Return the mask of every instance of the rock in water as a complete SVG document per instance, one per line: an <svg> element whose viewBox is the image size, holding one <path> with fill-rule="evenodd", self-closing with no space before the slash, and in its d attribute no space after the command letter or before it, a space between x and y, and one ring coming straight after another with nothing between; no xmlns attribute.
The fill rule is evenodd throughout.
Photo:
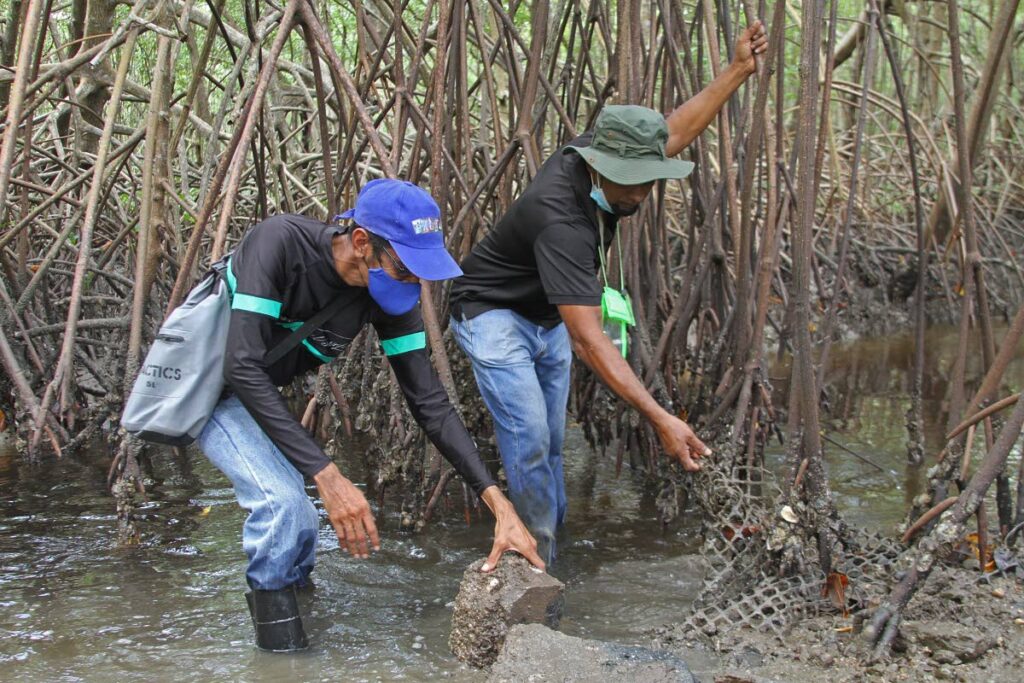
<svg viewBox="0 0 1024 683"><path fill-rule="evenodd" d="M588 681L614 681L618 683L697 683L684 661L671 653L640 647L632 647L568 636L535 624L514 626L508 632L501 652L491 671L488 683Z"/></svg>
<svg viewBox="0 0 1024 683"><path fill-rule="evenodd" d="M486 667L494 662L510 627L517 624L536 623L556 628L562 614L564 585L560 581L533 567L518 554L505 553L494 572L486 574L479 571L484 560L475 561L465 572L455 604L449 645L453 653L462 661L476 667Z"/></svg>

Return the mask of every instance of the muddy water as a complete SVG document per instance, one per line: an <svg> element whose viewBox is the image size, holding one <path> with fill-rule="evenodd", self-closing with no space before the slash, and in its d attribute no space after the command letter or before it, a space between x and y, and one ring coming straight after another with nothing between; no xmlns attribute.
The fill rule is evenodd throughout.
<svg viewBox="0 0 1024 683"><path fill-rule="evenodd" d="M155 680L426 680L446 676L460 681L478 678L449 655L446 644L452 602L464 567L488 551L491 526L483 519L467 528L457 513L418 535L399 533L393 506L377 517L383 524L383 550L366 562L342 556L325 520L322 526L315 592L305 624L316 645L310 652L291 657L262 654L251 648L252 629L243 599L245 563L239 540L243 517L225 480L199 456L192 459L192 472L176 473L154 489L153 502L142 509L145 548L118 550L111 543L116 526L110 499L103 494L104 461L55 464L46 474L8 468L0 476L0 680L150 681ZM690 571L697 542L692 528L685 526L663 533L656 521L653 500L638 477L614 478L614 472L584 448L577 431L570 435L573 531L561 575L571 583L571 603L563 626L566 632L605 639L638 640L644 630L665 622L692 600L698 584Z"/></svg>
<svg viewBox="0 0 1024 683"><path fill-rule="evenodd" d="M914 348L912 335L901 335L862 340L832 349L826 377L828 413L822 415L825 434L825 453L831 485L848 521L885 533L891 533L927 480L927 466L941 449L948 424L947 392L957 349L957 330L951 327L930 328L925 338L925 370L923 386L924 431L927 445L924 468L906 465L906 413L910 407L909 390ZM1002 397L1024 388L1024 345L1019 346L997 394ZM983 374L980 348L973 342L969 347L967 372L969 401ZM772 369L779 406L788 384L789 366L784 361ZM1011 456L1008 469L1015 483L1020 457L1020 442ZM984 437L979 433L972 451L976 464L984 454ZM781 449L774 445L767 454L781 464ZM1005 332L1005 326L995 326L997 344ZM873 462L878 468L863 462L843 447Z"/></svg>
<svg viewBox="0 0 1024 683"><path fill-rule="evenodd" d="M297 656L265 655L251 648L252 631L242 597L244 568L239 535L244 513L236 507L227 482L200 457L161 463L160 482L141 514L146 546L125 551L112 546L115 523L110 499L104 494L105 456L60 462L38 471L17 467L13 452L0 456L0 679L21 681L286 680L475 680L479 677L453 660L446 647L450 608L464 566L486 553L490 528L483 519L468 527L453 513L419 536L399 533L393 505L378 515L385 541L381 552L366 562L343 557L325 522L321 533L316 592L306 607L314 648ZM674 620L696 595L697 538L692 520L663 531L655 520L653 494L636 475L614 476L614 465L590 452L574 429L567 443L571 538L558 574L570 584L563 630L571 634L630 643L643 642L646 629ZM904 467L903 422L910 351L908 338L869 340L835 350L829 374L834 419L828 435L882 466L882 473L829 445L829 470L841 505L852 521L886 531L898 519L919 484L920 472ZM956 334L946 329L929 337L928 436L934 444L940 437L942 396ZM1024 387L1024 358L1017 358L1008 385ZM782 365L772 375L786 374Z"/></svg>

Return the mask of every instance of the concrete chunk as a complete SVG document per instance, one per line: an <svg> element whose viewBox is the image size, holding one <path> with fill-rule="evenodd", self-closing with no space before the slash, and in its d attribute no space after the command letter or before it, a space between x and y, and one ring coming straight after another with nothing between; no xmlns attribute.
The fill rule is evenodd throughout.
<svg viewBox="0 0 1024 683"><path fill-rule="evenodd" d="M509 630L499 656L492 668L488 683L512 683L527 682L536 683L576 681L613 681L617 683L695 683L695 679L683 660L667 652L571 637L536 624L514 626Z"/></svg>
<svg viewBox="0 0 1024 683"><path fill-rule="evenodd" d="M510 627L517 624L534 623L556 628L561 618L564 600L564 585L555 578L534 568L518 554L506 553L492 573L484 574L480 570L484 560L475 561L465 572L455 603L449 645L453 653L462 661L476 667L486 667L494 662Z"/></svg>

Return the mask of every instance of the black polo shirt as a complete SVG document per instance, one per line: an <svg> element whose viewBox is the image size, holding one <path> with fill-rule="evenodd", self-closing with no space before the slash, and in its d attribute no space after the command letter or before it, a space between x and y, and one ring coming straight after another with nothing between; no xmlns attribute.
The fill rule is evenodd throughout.
<svg viewBox="0 0 1024 683"><path fill-rule="evenodd" d="M489 233L475 247L461 265L464 275L454 281L451 291L452 314L472 318L491 309L509 309L549 329L562 322L556 305L600 305L603 284L600 280L598 246L598 207L590 195L592 184L587 164L575 150L563 147L547 159L531 183ZM613 238L617 223L616 216L602 211L605 221L605 251ZM571 140L570 145L588 146L593 133L587 133Z"/></svg>
<svg viewBox="0 0 1024 683"><path fill-rule="evenodd" d="M434 444L478 494L494 483L430 362L419 306L398 317L384 313L365 288L344 283L334 265L332 239L344 229L299 215L277 215L251 228L229 259L227 278L232 294L232 308L225 355L224 380L262 429L286 457L304 475L313 476L331 461L290 411L277 388L337 357L367 323L373 325L413 415ZM347 303L300 344L271 365L265 362L266 353L310 318L341 297Z"/></svg>

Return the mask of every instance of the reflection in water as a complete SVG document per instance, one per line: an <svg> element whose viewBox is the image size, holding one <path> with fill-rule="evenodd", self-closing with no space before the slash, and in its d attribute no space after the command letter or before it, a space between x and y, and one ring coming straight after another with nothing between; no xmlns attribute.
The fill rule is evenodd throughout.
<svg viewBox="0 0 1024 683"><path fill-rule="evenodd" d="M924 430L927 446L924 467L913 467L906 464L906 413L910 407L909 391L914 349L913 336L909 334L861 340L832 348L826 379L826 409L823 413L823 425L827 436L878 464L886 472L880 472L833 444L824 442L829 478L849 521L888 533L902 520L911 501L926 481L927 466L942 448L949 421L947 396L957 344L957 330L951 327L931 328L926 335L923 393ZM1024 348L1020 348L1009 366L999 397L1024 388ZM966 378L968 399L978 386L984 373L976 338L969 348ZM776 405L786 405L784 397L789 381L789 366L785 363L772 368L771 373L777 394ZM983 455L982 437L979 433L977 446L973 451L976 460ZM1010 472L1015 472L1020 449L1011 458ZM776 447L770 454L779 461L782 451ZM1005 328L995 328L997 341L1002 338Z"/></svg>
<svg viewBox="0 0 1024 683"><path fill-rule="evenodd" d="M456 663L446 646L451 607L463 569L487 551L491 525L483 519L466 528L454 513L417 536L399 533L394 504L378 515L384 549L366 562L342 556L326 520L322 523L316 593L306 603L307 629L315 641L311 651L292 657L255 652L243 596L245 563L240 544L241 512L225 479L197 455L182 460L169 452L155 458L159 483L140 515L146 546L127 550L112 547L116 525L112 502L103 490L108 455L62 460L38 469L21 467L0 449L0 666L6 680L32 681L273 680L477 680L480 676ZM640 644L647 629L676 619L693 599L700 584L695 515L666 532L657 524L651 491L627 471L616 481L613 462L590 453L577 429L570 429L566 446L571 536L557 574L568 582L566 633ZM853 523L888 530L902 517L920 471L904 466L907 370L912 362L909 337L865 341L834 349L829 370L830 436L883 466L881 473L837 448L828 445L828 470L841 507ZM941 411L956 334L945 329L929 336L926 405L930 450L934 454L946 421ZM1016 360L1008 382L1013 389L1024 387L1024 359ZM776 379L788 375L782 365L771 372Z"/></svg>

